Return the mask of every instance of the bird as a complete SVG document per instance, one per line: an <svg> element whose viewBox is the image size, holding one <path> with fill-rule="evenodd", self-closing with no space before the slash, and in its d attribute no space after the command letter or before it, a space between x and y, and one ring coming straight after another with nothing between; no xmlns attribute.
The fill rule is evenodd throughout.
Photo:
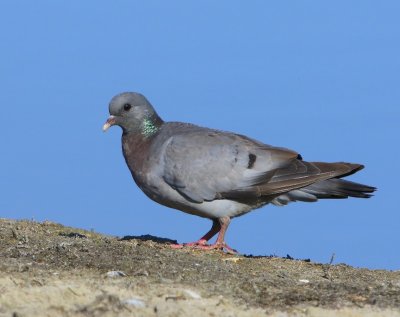
<svg viewBox="0 0 400 317"><path fill-rule="evenodd" d="M191 247L206 250L221 250L228 253L238 253L225 242L225 234L232 219L269 204L283 206L291 202L314 202L320 199L335 199L352 197L368 199L377 188L342 179L359 171L365 167L361 164L341 162L332 163L304 161L301 155L295 151L286 148L272 146L243 135L199 126L188 123L163 121L145 96L136 92L124 92L113 97L109 104L109 117L103 127L104 132L114 125L122 127L122 150L125 161L138 187L152 200L162 205L211 220L212 228L198 240L190 243L174 244L173 248ZM215 243L209 244L210 240L218 234Z"/></svg>

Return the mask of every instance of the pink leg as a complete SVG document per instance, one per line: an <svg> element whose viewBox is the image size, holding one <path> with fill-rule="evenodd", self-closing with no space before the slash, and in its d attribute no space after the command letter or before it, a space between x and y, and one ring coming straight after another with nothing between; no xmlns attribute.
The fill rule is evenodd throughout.
<svg viewBox="0 0 400 317"><path fill-rule="evenodd" d="M191 246L199 249L206 250L210 250L215 249L224 250L228 253L237 254L237 251L228 246L225 242L224 239L226 231L230 223L230 217L223 217L213 221L213 225L209 232L208 232L201 238L198 241L191 243L172 245L173 248L181 248L185 246ZM207 245L207 243L218 231L219 233L218 237L215 243L211 245Z"/></svg>
<svg viewBox="0 0 400 317"><path fill-rule="evenodd" d="M209 240L213 237L221 230L221 226L219 221L213 220L213 224L210 230L202 237L197 241L188 243L178 244L172 244L171 247L175 249L179 249L184 247L185 246L201 246L206 245Z"/></svg>
<svg viewBox="0 0 400 317"><path fill-rule="evenodd" d="M215 249L224 250L228 253L233 254L237 254L238 252L232 248L227 245L224 239L226 231L230 223L230 218L228 217L218 218L221 228L218 237L215 243L211 245L208 245L198 246L200 249L207 250Z"/></svg>

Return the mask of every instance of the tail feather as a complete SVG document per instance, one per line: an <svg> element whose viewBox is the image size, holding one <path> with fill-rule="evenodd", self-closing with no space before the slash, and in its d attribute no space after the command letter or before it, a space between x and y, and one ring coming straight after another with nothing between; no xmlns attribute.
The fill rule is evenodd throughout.
<svg viewBox="0 0 400 317"><path fill-rule="evenodd" d="M367 198L371 197L376 188L374 187L336 178L332 178L324 181L317 182L299 190L312 195L319 199L330 198L346 198L350 197L363 198Z"/></svg>
<svg viewBox="0 0 400 317"><path fill-rule="evenodd" d="M286 205L290 202L300 201L305 202L314 202L320 199L344 199L349 197L362 198L370 198L376 189L377 188L349 181L336 178L320 181L305 187L295 190L290 191L275 198L271 201L274 205L281 206Z"/></svg>
<svg viewBox="0 0 400 317"><path fill-rule="evenodd" d="M355 197L360 198L370 198L377 188L341 179L353 174L363 169L364 165L360 164L341 162L334 163L316 162L307 162L298 158L288 165L265 173L253 180L250 186L221 193L222 197L234 200L246 202L256 199L263 199L273 204L281 206L295 201L312 202L317 201L318 199Z"/></svg>

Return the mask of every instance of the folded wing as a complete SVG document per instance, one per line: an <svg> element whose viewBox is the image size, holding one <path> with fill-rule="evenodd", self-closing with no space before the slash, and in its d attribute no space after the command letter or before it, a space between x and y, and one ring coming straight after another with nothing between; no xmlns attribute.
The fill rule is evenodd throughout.
<svg viewBox="0 0 400 317"><path fill-rule="evenodd" d="M346 163L312 163L303 161L298 153L291 150L269 146L241 135L210 130L199 130L173 136L168 141L162 154L163 167L163 180L188 200L198 203L220 199L230 199L239 201L270 200L283 194L328 179L345 176L354 173L363 167L362 165ZM313 200L312 188L307 192L302 192L303 199Z"/></svg>

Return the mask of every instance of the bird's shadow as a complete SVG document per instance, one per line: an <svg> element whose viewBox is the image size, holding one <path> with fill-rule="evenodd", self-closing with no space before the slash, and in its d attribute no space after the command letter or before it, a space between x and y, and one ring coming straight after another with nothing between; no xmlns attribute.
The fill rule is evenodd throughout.
<svg viewBox="0 0 400 317"><path fill-rule="evenodd" d="M178 243L177 240L173 240L168 238L163 238L150 235L132 236L128 236L130 235L126 236L125 236L119 239L119 241L139 240L142 241L151 241L162 244L176 244Z"/></svg>
<svg viewBox="0 0 400 317"><path fill-rule="evenodd" d="M296 261L311 262L311 259L307 258L308 259L298 259L291 257L288 253L285 257L274 255L259 255L247 254L243 254L243 257L248 258L256 259L263 258L278 258L283 259Z"/></svg>
<svg viewBox="0 0 400 317"><path fill-rule="evenodd" d="M141 241L150 241L162 244L178 244L177 240L176 240L149 235L147 234L148 235L134 236L130 236L128 235L118 239L120 241L140 240ZM298 260L306 262L311 262L311 260L309 259L296 259L288 255L286 257L282 257L275 255L263 255L243 254L239 254L242 256L246 258L251 258L255 259L262 258L280 258L290 260Z"/></svg>

